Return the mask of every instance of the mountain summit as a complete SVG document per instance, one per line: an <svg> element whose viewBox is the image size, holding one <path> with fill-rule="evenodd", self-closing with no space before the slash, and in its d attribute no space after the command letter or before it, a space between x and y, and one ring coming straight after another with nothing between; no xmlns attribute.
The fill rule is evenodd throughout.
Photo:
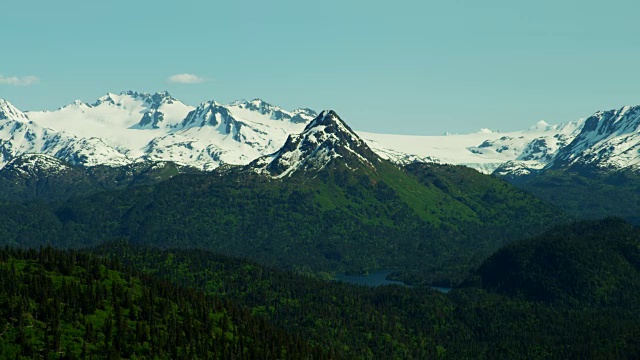
<svg viewBox="0 0 640 360"><path fill-rule="evenodd" d="M283 147L275 153L258 159L249 166L258 172L277 178L289 176L298 171L319 171L323 169L336 159L340 159L340 163L349 168L364 166L375 169L375 163L381 160L356 133L332 110L325 110L307 125L302 133L295 135L289 135Z"/></svg>
<svg viewBox="0 0 640 360"><path fill-rule="evenodd" d="M9 102L3 99L0 99L0 120L8 120L27 121L29 120L26 114L19 110Z"/></svg>
<svg viewBox="0 0 640 360"><path fill-rule="evenodd" d="M602 111L597 112L586 120L580 132L571 143L559 150L550 168L557 168L576 167L609 170L616 170L630 167L636 169L640 168L640 106L626 106L616 110Z"/></svg>

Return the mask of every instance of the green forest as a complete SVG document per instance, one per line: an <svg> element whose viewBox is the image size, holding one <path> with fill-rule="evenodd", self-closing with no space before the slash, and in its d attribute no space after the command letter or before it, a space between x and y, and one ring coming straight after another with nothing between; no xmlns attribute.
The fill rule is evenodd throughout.
<svg viewBox="0 0 640 360"><path fill-rule="evenodd" d="M325 168L314 177L297 175L283 181L266 178L240 167L225 167L208 175L174 167L128 169L139 176L132 181L123 169L94 169L37 182L6 181L22 188L23 201L16 202L9 187L0 192L0 284L0 359L411 359L628 359L638 358L640 327L640 230L620 218L574 222L584 216L561 203L556 207L506 182L465 167L419 163L399 167L380 159L376 167L351 169L342 162ZM392 277L412 286L364 287L332 280L336 272L364 273L378 269L393 269ZM447 295L433 289L428 284L454 287Z"/></svg>
<svg viewBox="0 0 640 360"><path fill-rule="evenodd" d="M110 261L85 253L67 252L46 248L38 250L18 250L6 248L0 251L0 359L155 359L255 359L259 358L326 359L335 357L330 349L313 346L297 335L272 326L263 319L222 299L123 267L116 261Z"/></svg>
<svg viewBox="0 0 640 360"><path fill-rule="evenodd" d="M560 359L575 358L616 359L635 358L640 351L637 339L640 329L638 285L640 281L640 231L617 218L561 226L539 236L502 249L482 264L463 284L446 295L428 287L384 286L373 288L335 282L204 251L180 249L163 250L116 240L91 249L62 251L50 248L24 250L7 247L0 251L0 318L2 358L45 357L51 359L113 358L195 358L210 359L241 358L450 359ZM504 264L527 271L505 272ZM559 261L557 267L546 266L554 256ZM584 284L607 284L605 289Z"/></svg>
<svg viewBox="0 0 640 360"><path fill-rule="evenodd" d="M640 224L640 176L634 170L624 170L612 172L569 168L549 170L531 177L509 179L518 187L558 207L580 219L598 219L605 215L621 217L634 224Z"/></svg>

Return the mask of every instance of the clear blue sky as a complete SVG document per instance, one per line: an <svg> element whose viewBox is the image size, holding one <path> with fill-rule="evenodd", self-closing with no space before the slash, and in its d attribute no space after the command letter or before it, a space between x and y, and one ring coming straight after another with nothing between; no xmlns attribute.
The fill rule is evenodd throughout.
<svg viewBox="0 0 640 360"><path fill-rule="evenodd" d="M0 95L22 109L53 109L77 99L89 102L107 92L168 90L174 96L192 105L211 99L226 102L240 98L260 98L285 108L335 109L354 129L390 133L437 134L444 132L468 132L487 127L504 131L525 128L542 119L550 123L574 120L597 110L640 103L640 5L635 1L462 1L458 0L440 1L206 1L49 1L7 0L1 5L2 35L0 45ZM190 84L168 82L169 76L186 73L204 78L205 82Z"/></svg>

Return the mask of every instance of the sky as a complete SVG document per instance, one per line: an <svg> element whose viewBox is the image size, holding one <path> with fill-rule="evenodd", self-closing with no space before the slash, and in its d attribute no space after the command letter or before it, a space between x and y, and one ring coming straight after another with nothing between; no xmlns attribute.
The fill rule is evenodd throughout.
<svg viewBox="0 0 640 360"><path fill-rule="evenodd" d="M106 93L130 90L153 92L166 90L179 99L194 106L207 99L222 102L258 98L287 109L309 107L316 110L333 109L354 129L373 132L424 135L472 132L482 128L504 131L525 129L542 119L552 124L584 118L596 111L640 104L640 22L636 20L640 5L637 1L546 0L532 1L429 1L276 1L101 1L60 1L5 0L1 8L2 34L0 45L0 96L23 110L55 109L78 99L89 103Z"/></svg>

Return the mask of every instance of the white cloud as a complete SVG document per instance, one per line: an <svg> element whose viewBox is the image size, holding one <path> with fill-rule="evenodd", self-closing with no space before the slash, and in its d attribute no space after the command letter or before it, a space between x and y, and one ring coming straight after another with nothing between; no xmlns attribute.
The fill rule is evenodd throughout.
<svg viewBox="0 0 640 360"><path fill-rule="evenodd" d="M182 73L184 74L177 74L169 76L167 80L171 83L192 84L201 83L205 82L207 79L200 77L196 75L187 73Z"/></svg>
<svg viewBox="0 0 640 360"><path fill-rule="evenodd" d="M0 84L4 84L18 86L27 86L39 82L39 78L35 76L14 77L6 77L1 74L0 75Z"/></svg>

